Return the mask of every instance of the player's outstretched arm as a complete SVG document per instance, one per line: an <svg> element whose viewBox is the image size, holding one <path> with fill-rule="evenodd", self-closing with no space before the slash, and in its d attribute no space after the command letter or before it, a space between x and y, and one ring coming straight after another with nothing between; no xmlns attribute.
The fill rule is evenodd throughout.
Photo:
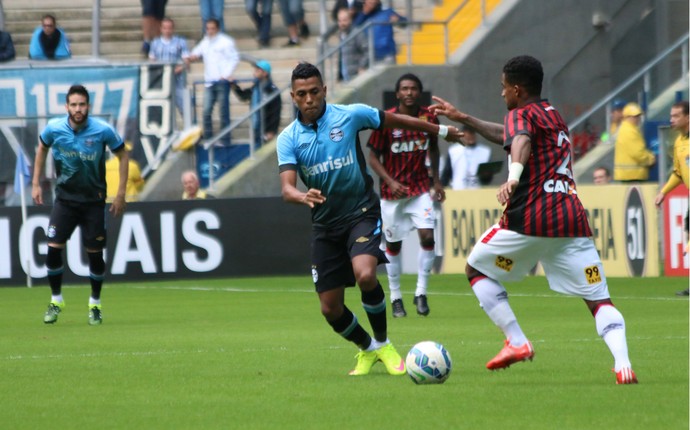
<svg viewBox="0 0 690 430"><path fill-rule="evenodd" d="M320 204L326 201L326 197L322 195L320 190L311 188L306 193L301 191L296 187L297 181L297 173L293 170L286 170L280 173L281 185L281 189L283 200L287 202L299 204L304 204L314 209L315 204Z"/></svg>
<svg viewBox="0 0 690 430"><path fill-rule="evenodd" d="M453 121L461 123L474 128L481 136L494 143L499 144L503 144L503 125L501 124L482 120L472 116L457 109L454 105L439 97L433 96L432 98L437 104L430 106L430 110L437 116L444 116Z"/></svg>
<svg viewBox="0 0 690 430"><path fill-rule="evenodd" d="M452 126L438 125L407 115L397 114L390 112L385 112L383 128L400 128L408 130L420 131L435 134L450 142L460 142L460 140L463 135L456 127Z"/></svg>

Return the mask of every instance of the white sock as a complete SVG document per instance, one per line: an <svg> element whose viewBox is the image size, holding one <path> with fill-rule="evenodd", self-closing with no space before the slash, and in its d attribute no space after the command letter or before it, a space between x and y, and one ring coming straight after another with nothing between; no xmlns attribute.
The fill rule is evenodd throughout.
<svg viewBox="0 0 690 430"><path fill-rule="evenodd" d="M376 350L390 343L389 339L386 339L386 341L382 342L377 341L376 339L372 338L372 340L370 346L365 350L369 352Z"/></svg>
<svg viewBox="0 0 690 430"><path fill-rule="evenodd" d="M89 305L101 305L101 300L99 299L95 299L91 297L89 297Z"/></svg>
<svg viewBox="0 0 690 430"><path fill-rule="evenodd" d="M494 280L489 278L483 278L475 283L472 287L473 291L479 300L481 306L490 318L504 333L511 345L518 347L527 342L527 338L521 329L511 308L508 302L508 296L506 290L501 284Z"/></svg>
<svg viewBox="0 0 690 430"><path fill-rule="evenodd" d="M51 302L63 303L64 301L62 294L58 294L60 295L51 295Z"/></svg>
<svg viewBox="0 0 690 430"><path fill-rule="evenodd" d="M428 281L435 258L435 253L433 249L431 250L420 249L418 256L418 272L417 285L415 293L415 296L426 295L427 293Z"/></svg>
<svg viewBox="0 0 690 430"><path fill-rule="evenodd" d="M402 294L400 290L401 261L401 257L400 253L393 255L386 251L386 256L390 262L386 266L388 277L390 294L390 298L391 302L398 299L402 299Z"/></svg>
<svg viewBox="0 0 690 430"><path fill-rule="evenodd" d="M622 315L614 306L605 305L599 307L595 316L595 321L597 332L602 338L613 355L615 363L614 368L617 373L622 367L631 367L631 365L628 354L624 319Z"/></svg>

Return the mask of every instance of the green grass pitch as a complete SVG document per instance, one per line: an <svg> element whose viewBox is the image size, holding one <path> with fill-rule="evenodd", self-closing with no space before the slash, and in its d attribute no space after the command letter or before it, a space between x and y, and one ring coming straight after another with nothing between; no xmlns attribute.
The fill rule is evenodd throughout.
<svg viewBox="0 0 690 430"><path fill-rule="evenodd" d="M43 325L42 316L49 299L48 287L0 288L0 428L15 429L421 429L689 429L689 381L688 300L673 293L688 286L688 279L608 279L613 300L626 318L629 351L640 385L616 386L610 353L595 331L594 321L582 301L550 292L543 277L535 277L507 286L517 318L536 349L535 361L516 364L506 371L490 372L483 366L502 346L502 335L480 308L465 279L457 275L437 275L430 278L429 317L416 316L412 302L414 277L403 276L403 289L408 318L389 320L389 335L402 356L417 341L434 340L444 344L453 358L453 373L444 385L417 386L407 377L388 376L380 363L365 377L348 377L357 348L335 335L320 315L317 297L309 277L231 279L106 285L103 295L104 325L95 328L87 325L88 286L66 287L63 292L67 305L55 325ZM368 331L369 325L361 306L358 290L348 289L347 302Z"/></svg>

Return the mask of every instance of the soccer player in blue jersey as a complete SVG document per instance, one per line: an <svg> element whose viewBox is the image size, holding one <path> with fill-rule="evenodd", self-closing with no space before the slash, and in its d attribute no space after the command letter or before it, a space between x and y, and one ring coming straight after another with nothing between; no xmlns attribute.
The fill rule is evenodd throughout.
<svg viewBox="0 0 690 430"><path fill-rule="evenodd" d="M601 336L613 356L617 384L634 384L638 382L629 360L624 317L611 301L602 262L591 238L592 234L572 176L571 145L568 128L557 109L541 96L543 73L542 64L535 57L519 56L511 59L503 66L502 95L508 109L503 125L484 121L461 112L445 100L435 97L438 104L431 107L432 112L473 127L482 135L495 143L503 143L510 164L507 181L500 186L497 195L498 203L506 206L500 222L487 230L475 245L468 258L466 274L473 291L487 315L505 334L504 348L485 365L490 370L506 368L517 362L533 359L534 351L509 304L508 294L502 282L521 280L539 261L542 265L550 288L557 292L582 298L593 316L597 333Z"/></svg>
<svg viewBox="0 0 690 430"><path fill-rule="evenodd" d="M364 129L399 128L422 131L439 135L449 140L458 141L461 135L457 128L434 124L406 115L384 112L363 104L341 105L326 104L326 90L319 70L311 64L301 63L293 71L291 81L291 96L298 109L298 118L285 128L278 138L277 148L282 194L285 201L309 206L312 210L312 274L323 316L336 333L358 346L357 363L349 375L366 375L377 361L382 361L390 375L401 375L405 373L405 363L388 339L385 294L376 274L376 266L387 261L380 247L381 233L380 202L373 188L373 180L367 171L366 164L357 133ZM373 338L360 324L357 318L344 303L345 288L356 284L360 287L362 303L373 332ZM298 175L307 188L306 192L297 188Z"/></svg>
<svg viewBox="0 0 690 430"><path fill-rule="evenodd" d="M114 217L120 216L125 208L125 196L128 174L128 155L122 139L110 125L99 119L89 118L89 93L83 85L72 85L68 91L66 98L67 116L51 120L40 135L35 159L32 188L32 198L37 205L43 205L43 192L40 181L48 151L52 149L57 179L55 198L47 232L48 246L46 264L52 297L44 317L45 324L54 324L65 305L61 292L63 267L62 251L77 225L81 228L82 242L88 254L91 291L88 307L90 325L102 324L102 316L100 296L105 273L103 250L106 244L105 208L106 192L105 170L106 146L119 158L119 181L117 193L109 210Z"/></svg>

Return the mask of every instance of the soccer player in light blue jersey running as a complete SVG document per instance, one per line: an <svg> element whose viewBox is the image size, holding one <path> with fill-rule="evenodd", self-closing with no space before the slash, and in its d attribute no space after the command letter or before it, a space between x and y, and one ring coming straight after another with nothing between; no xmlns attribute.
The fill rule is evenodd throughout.
<svg viewBox="0 0 690 430"><path fill-rule="evenodd" d="M91 284L91 294L89 300L89 325L101 325L102 317L100 296L105 273L103 250L106 244L105 208L106 192L105 169L106 146L119 158L119 182L117 192L109 211L116 217L121 215L125 208L125 197L128 174L128 154L121 138L111 126L102 120L89 117L89 93L83 85L73 85L68 91L66 99L67 116L51 120L41 134L35 157L32 190L33 201L38 205L43 205L43 193L40 182L48 151L52 150L57 175L56 194L47 232L48 248L46 263L52 296L44 317L45 324L55 323L65 303L61 294L63 267L62 251L77 225L81 228L82 242L87 252L89 263L89 276Z"/></svg>
<svg viewBox="0 0 690 430"><path fill-rule="evenodd" d="M376 266L387 261L380 247L381 234L380 201L373 189L373 180L368 171L357 133L364 129L400 128L437 134L451 141L459 141L461 134L457 128L429 123L410 116L381 111L363 104L339 105L326 103L326 90L319 70L311 64L301 63L293 71L291 96L299 111L298 118L285 128L278 138L277 148L282 194L285 201L309 206L312 210L312 274L323 316L336 333L358 346L357 363L349 375L366 375L377 361L383 362L389 374L400 375L405 373L404 362L388 338L387 329L385 293L376 276ZM362 303L373 332L373 338L359 323L357 318L344 303L345 288L356 284L360 287ZM306 193L297 188L298 175L307 188Z"/></svg>

